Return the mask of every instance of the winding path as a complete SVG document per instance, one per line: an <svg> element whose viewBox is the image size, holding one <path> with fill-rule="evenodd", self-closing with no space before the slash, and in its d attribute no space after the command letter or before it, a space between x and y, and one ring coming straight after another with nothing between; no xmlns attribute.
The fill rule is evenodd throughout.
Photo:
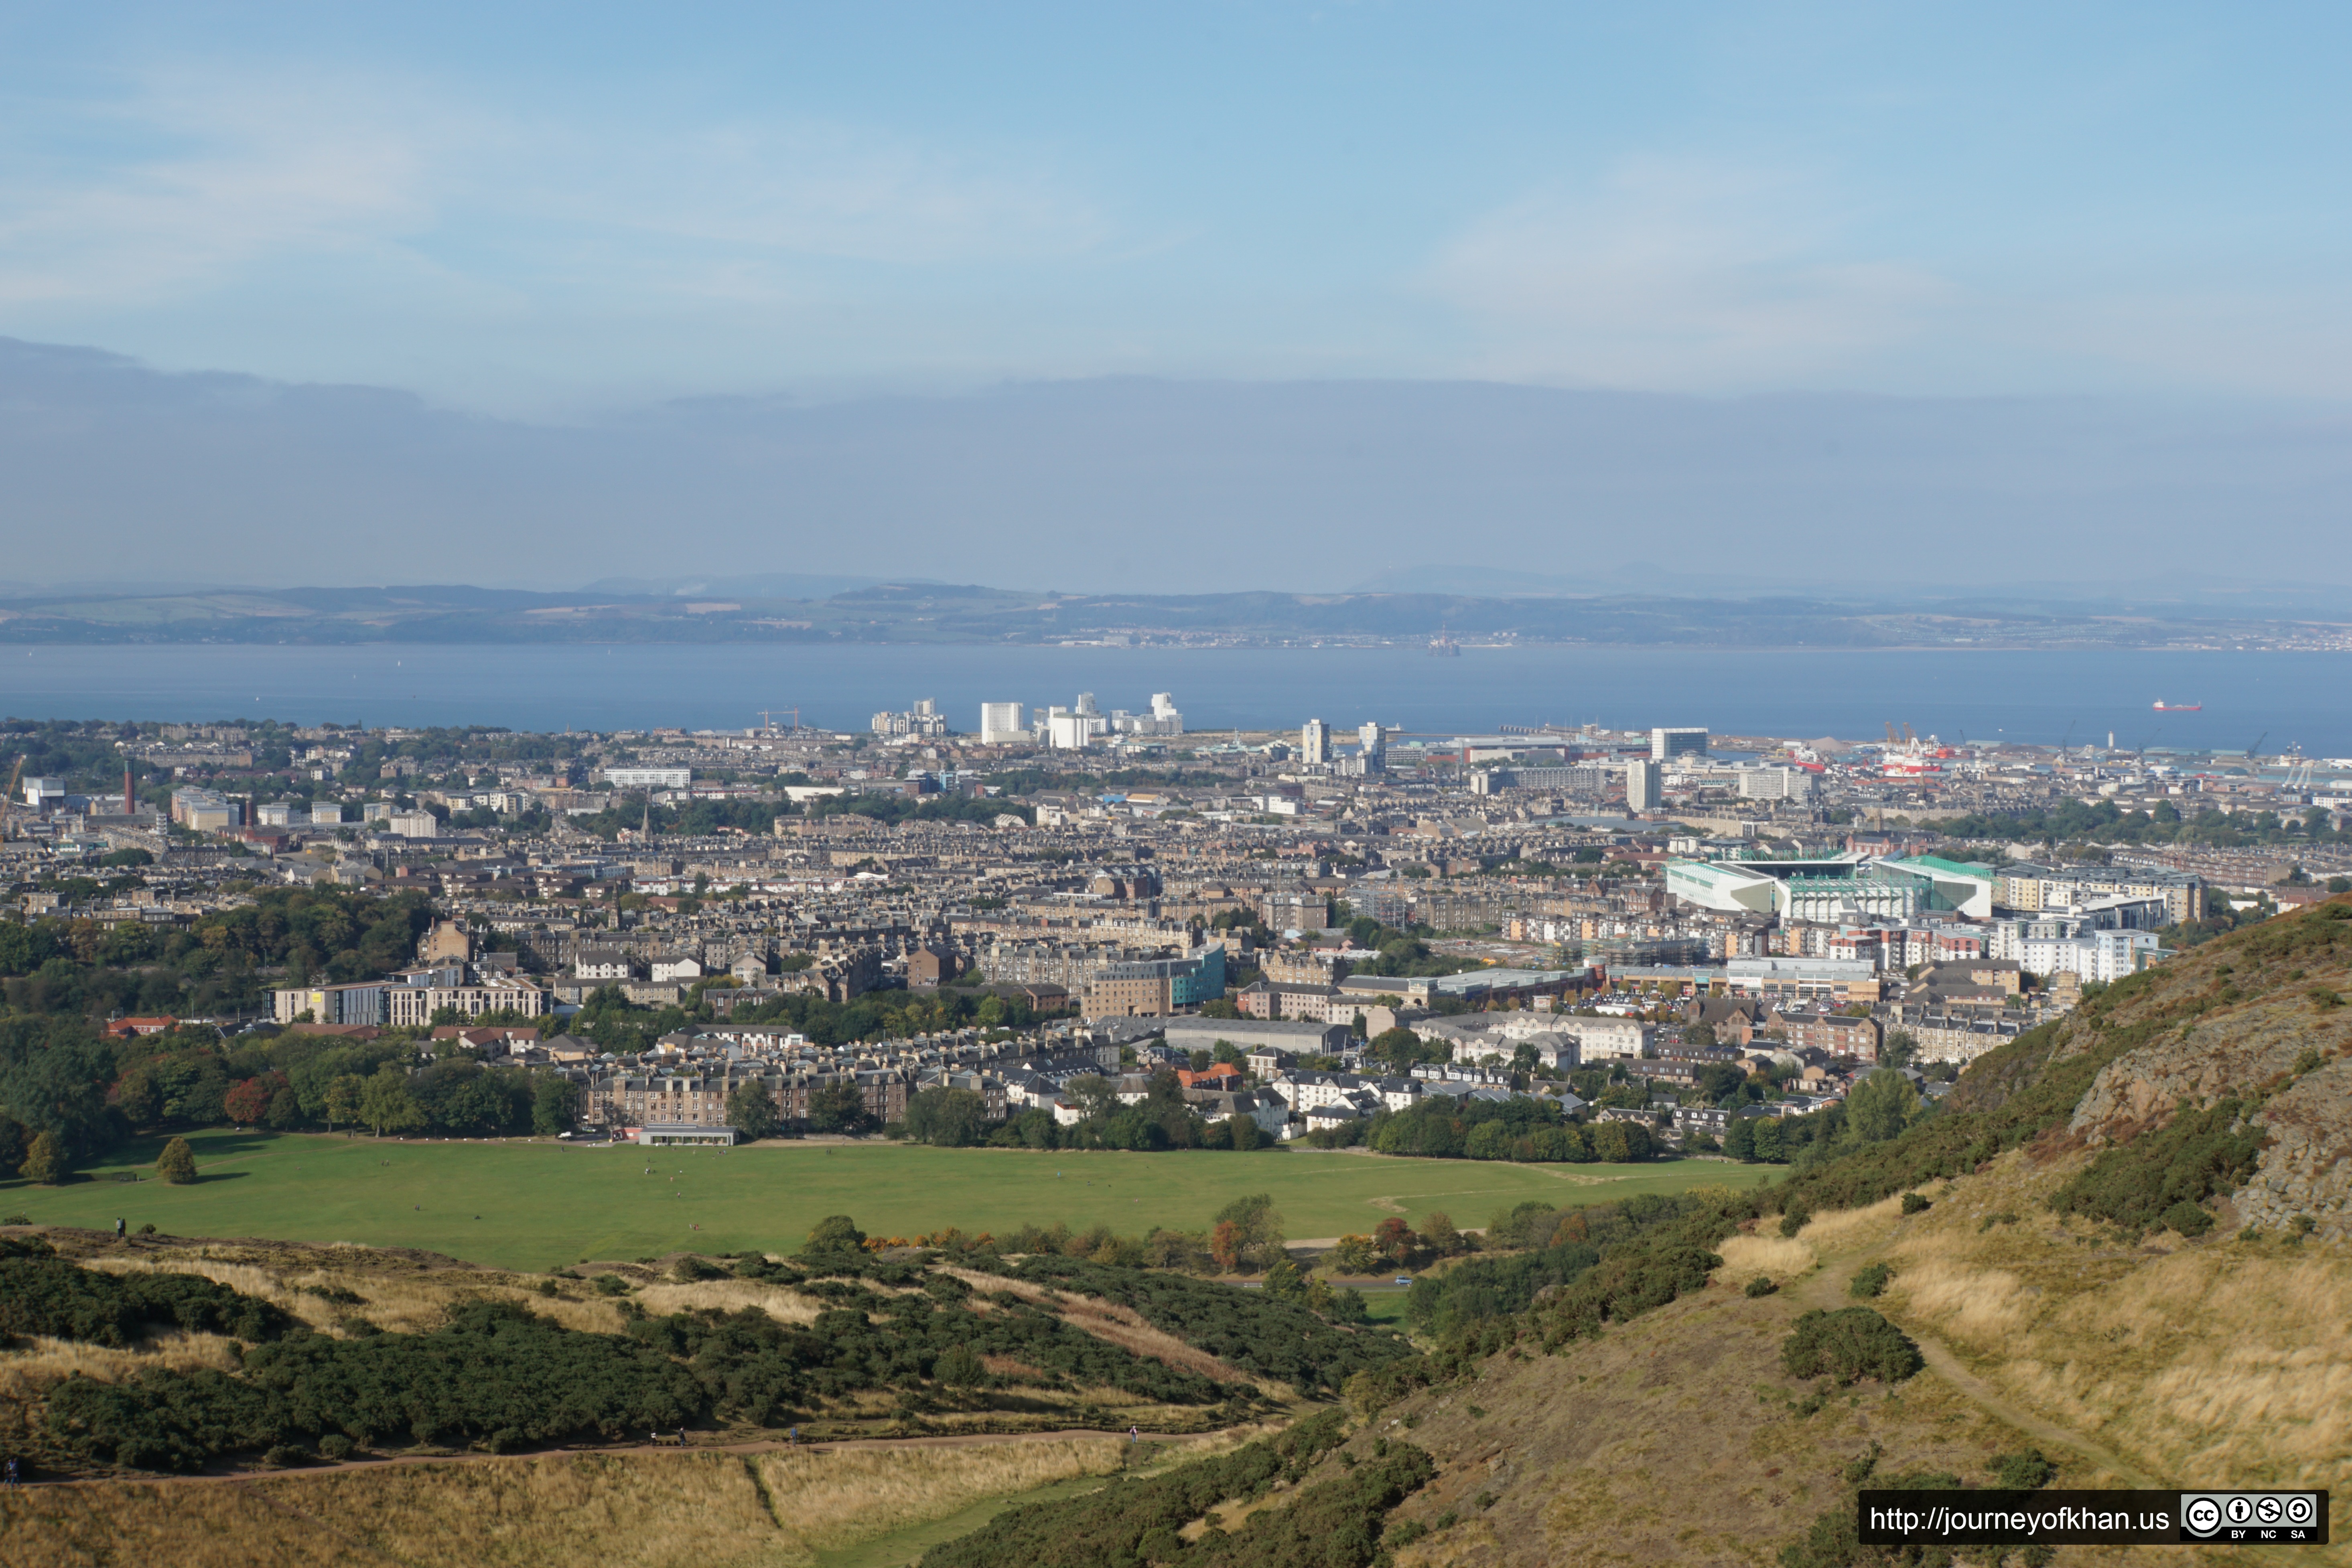
<svg viewBox="0 0 2352 1568"><path fill-rule="evenodd" d="M2063 1447L2140 1489L2171 1489L2171 1484L2155 1479L2086 1436L2039 1416L2004 1398L1980 1377L1969 1371L1947 1344L1906 1324L1900 1325L1917 1345L1928 1368L1972 1403L2006 1424L2049 1445ZM1892 1238L1843 1253L1820 1253L1813 1275L1790 1293L1806 1306L1833 1310L1854 1303L1846 1296L1846 1286L1857 1268L1887 1250Z"/></svg>

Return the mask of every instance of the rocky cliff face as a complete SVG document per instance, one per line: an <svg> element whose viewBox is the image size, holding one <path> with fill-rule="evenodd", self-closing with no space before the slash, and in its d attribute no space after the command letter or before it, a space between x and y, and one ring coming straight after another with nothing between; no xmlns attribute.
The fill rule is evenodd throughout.
<svg viewBox="0 0 2352 1568"><path fill-rule="evenodd" d="M2146 1037L2104 1068L2079 1104L2068 1131L2092 1147L2128 1141L2186 1106L2204 1107L2231 1096L2248 1103L2250 1121L2268 1134L2256 1175L2231 1198L2238 1223L2281 1229L2308 1216L2322 1238L2352 1235L2352 1010L2343 994L2352 987L2352 897L2346 896L2228 937L2166 963L2134 984L2130 996L2105 1015L2071 1020L2054 1054L2063 1057L2119 1029Z"/></svg>

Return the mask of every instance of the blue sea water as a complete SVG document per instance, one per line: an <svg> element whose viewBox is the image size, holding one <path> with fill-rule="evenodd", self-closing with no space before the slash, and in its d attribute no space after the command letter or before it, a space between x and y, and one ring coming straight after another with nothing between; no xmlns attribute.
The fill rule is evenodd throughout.
<svg viewBox="0 0 2352 1568"><path fill-rule="evenodd" d="M1103 710L1145 710L1154 691L1172 692L1191 730L1292 727L1313 716L1347 728L1375 719L1408 732L1488 731L1500 724L1595 721L1606 726L1703 725L1715 733L1876 739L1889 721L1953 739L2116 744L2280 752L2297 744L2312 757L2352 757L2352 654L2220 651L1850 651L1545 647L1465 649L1459 658L1433 658L1416 648L1209 649L966 646L106 646L0 647L0 716L202 721L240 717L403 725L482 723L532 730L756 726L762 708L830 728L864 729L873 712L935 698L958 730L976 731L982 700L1066 704L1091 690ZM2203 705L2201 713L2154 713L2157 700Z"/></svg>

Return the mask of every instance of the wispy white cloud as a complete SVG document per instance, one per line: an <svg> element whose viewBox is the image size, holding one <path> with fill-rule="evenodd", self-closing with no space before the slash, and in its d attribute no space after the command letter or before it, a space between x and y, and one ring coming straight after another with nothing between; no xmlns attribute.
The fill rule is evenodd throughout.
<svg viewBox="0 0 2352 1568"><path fill-rule="evenodd" d="M1475 374L1662 388L1717 388L1771 384L1835 374L1917 337L1956 301L1957 289L1927 269L1895 259L1859 259L1848 252L1836 210L1818 185L1782 172L1718 163L1642 157L1623 163L1597 184L1549 186L1481 216L1444 244L1427 272L1427 284L1468 318L1479 342L1467 370Z"/></svg>
<svg viewBox="0 0 2352 1568"><path fill-rule="evenodd" d="M68 128L54 111L36 128L20 121L0 162L0 300L145 303L222 280L246 265L274 256L352 251L399 241L431 226L434 145L411 127L320 82L244 83L236 87L157 80L115 101L78 106Z"/></svg>
<svg viewBox="0 0 2352 1568"><path fill-rule="evenodd" d="M912 265L1038 259L1088 250L1108 239L1110 226L1098 210L1041 171L928 145L919 141L834 124L736 124L694 131L649 147L600 173L587 169L544 208L581 223L755 251Z"/></svg>
<svg viewBox="0 0 2352 1568"><path fill-rule="evenodd" d="M933 145L885 129L803 121L583 125L475 106L412 83L349 77L328 80L291 74L272 79L178 76L143 80L112 100L19 110L0 157L0 302L139 306L204 292L287 262L371 261L433 274L444 284L520 299L624 289L737 299L789 296L788 266L808 258L926 267L1026 261L1080 254L1104 243L1112 227L1098 206L1034 160Z"/></svg>

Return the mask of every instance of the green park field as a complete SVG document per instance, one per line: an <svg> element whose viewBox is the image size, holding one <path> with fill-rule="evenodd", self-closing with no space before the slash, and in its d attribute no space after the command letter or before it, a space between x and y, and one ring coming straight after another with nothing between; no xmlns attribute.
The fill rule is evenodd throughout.
<svg viewBox="0 0 2352 1568"><path fill-rule="evenodd" d="M1304 1149L1150 1153L954 1150L876 1142L773 1142L726 1151L659 1150L543 1142L379 1141L364 1136L213 1132L192 1135L200 1181L172 1186L153 1177L156 1140L128 1146L63 1187L0 1183L0 1214L37 1222L110 1229L117 1218L180 1237L246 1237L419 1248L512 1270L541 1270L583 1259L797 1247L818 1217L846 1213L871 1235L910 1237L954 1226L970 1234L1064 1222L1075 1229L1204 1228L1217 1209L1243 1194L1271 1192L1294 1239L1370 1231L1391 1213L1415 1222L1438 1210L1467 1227L1528 1198L1563 1205L1767 1179L1768 1167L1676 1160L1640 1165L1535 1164L1393 1158Z"/></svg>

